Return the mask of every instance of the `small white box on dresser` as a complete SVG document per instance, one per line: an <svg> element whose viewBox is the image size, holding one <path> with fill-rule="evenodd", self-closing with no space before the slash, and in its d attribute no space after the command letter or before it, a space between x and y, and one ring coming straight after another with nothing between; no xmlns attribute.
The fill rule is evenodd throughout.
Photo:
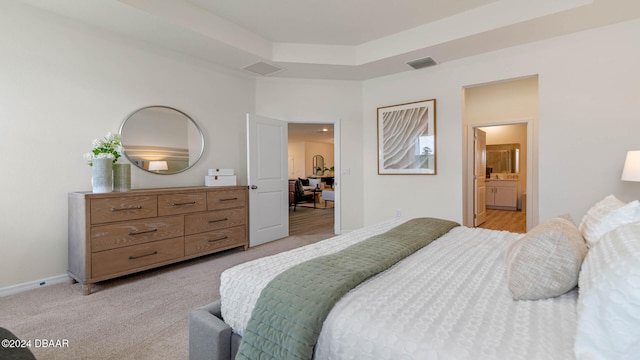
<svg viewBox="0 0 640 360"><path fill-rule="evenodd" d="M205 178L205 186L237 186L237 180L233 169L222 169L216 168L214 169L208 169L208 174Z"/></svg>
<svg viewBox="0 0 640 360"><path fill-rule="evenodd" d="M234 170L232 169L208 169L208 176L215 176L217 175L230 176L234 175Z"/></svg>
<svg viewBox="0 0 640 360"><path fill-rule="evenodd" d="M212 176L205 176L205 185L208 186L236 186L237 184L237 180L235 175L216 175Z"/></svg>

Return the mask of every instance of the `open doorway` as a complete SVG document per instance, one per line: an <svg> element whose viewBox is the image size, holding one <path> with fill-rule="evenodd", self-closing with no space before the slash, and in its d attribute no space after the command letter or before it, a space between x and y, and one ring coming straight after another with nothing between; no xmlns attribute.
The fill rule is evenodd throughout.
<svg viewBox="0 0 640 360"><path fill-rule="evenodd" d="M503 125L481 126L475 127L475 133L482 133L484 137L483 149L475 148L473 156L477 159L484 158L484 165L480 170L476 164L476 178L484 176L484 186L474 188L475 194L473 199L484 198L482 209L478 209L477 200L474 211L475 225L477 227L495 230L503 230L520 233L526 233L526 200L527 178L527 153L528 147L527 122Z"/></svg>
<svg viewBox="0 0 640 360"><path fill-rule="evenodd" d="M297 122L288 124L288 174L291 191L289 209L289 235L331 235L339 233L339 192L337 175L339 167L339 140L339 125L335 122ZM299 194L297 181L301 182L303 192Z"/></svg>
<svg viewBox="0 0 640 360"><path fill-rule="evenodd" d="M538 80L537 76L463 87L464 131L463 139L464 149L463 163L464 225L519 232L524 232L537 224L537 159L536 136L538 109ZM476 129L486 133L486 150L491 150L491 158L486 158L486 167L477 172L476 160L475 135ZM487 219L483 221L476 221L476 203L479 199L485 202ZM477 177L482 177L484 188L477 190ZM477 196L480 190L483 196Z"/></svg>

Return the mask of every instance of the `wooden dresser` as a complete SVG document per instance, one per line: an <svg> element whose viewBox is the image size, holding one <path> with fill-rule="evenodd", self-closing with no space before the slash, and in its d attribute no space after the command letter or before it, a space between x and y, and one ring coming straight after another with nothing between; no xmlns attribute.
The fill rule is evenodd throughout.
<svg viewBox="0 0 640 360"><path fill-rule="evenodd" d="M248 248L248 190L246 186L226 187L194 187L134 190L129 192L117 192L98 194L87 192L69 192L68 247L68 274L75 280L85 285L85 294L90 294L93 283L237 247Z"/></svg>

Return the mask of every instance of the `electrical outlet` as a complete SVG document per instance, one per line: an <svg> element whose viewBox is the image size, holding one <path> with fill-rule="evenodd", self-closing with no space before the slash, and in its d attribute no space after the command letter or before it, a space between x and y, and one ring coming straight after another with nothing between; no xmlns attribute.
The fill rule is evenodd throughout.
<svg viewBox="0 0 640 360"><path fill-rule="evenodd" d="M402 215L402 211L400 209L396 209L395 212L395 216L397 217L401 217Z"/></svg>

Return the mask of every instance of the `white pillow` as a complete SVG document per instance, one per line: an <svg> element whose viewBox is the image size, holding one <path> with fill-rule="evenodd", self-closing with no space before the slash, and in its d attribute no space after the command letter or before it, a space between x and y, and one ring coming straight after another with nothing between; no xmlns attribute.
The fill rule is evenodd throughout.
<svg viewBox="0 0 640 360"><path fill-rule="evenodd" d="M514 300L535 300L553 297L561 295L572 289L577 285L580 268L587 251L587 247L578 229L570 219L557 217L537 226L520 239L511 245L508 250L506 267L508 285Z"/></svg>
<svg viewBox="0 0 640 360"><path fill-rule="evenodd" d="M579 294L577 310L577 329L574 350L577 359L637 359L640 352L640 222L620 226L604 235L589 251L583 263L579 279Z"/></svg>
<svg viewBox="0 0 640 360"><path fill-rule="evenodd" d="M606 214L609 212L625 205L625 203L617 198L613 195L609 195L592 206L585 215L582 220L579 226L579 230L584 233L584 229L594 222L596 222Z"/></svg>
<svg viewBox="0 0 640 360"><path fill-rule="evenodd" d="M318 188L320 186L321 180L322 179L316 179L310 178L309 181L309 186L313 187L314 188Z"/></svg>
<svg viewBox="0 0 640 360"><path fill-rule="evenodd" d="M627 204L610 195L596 204L587 212L580 225L580 229L589 247L593 247L600 238L605 234L621 225L640 221L640 202L636 200Z"/></svg>

